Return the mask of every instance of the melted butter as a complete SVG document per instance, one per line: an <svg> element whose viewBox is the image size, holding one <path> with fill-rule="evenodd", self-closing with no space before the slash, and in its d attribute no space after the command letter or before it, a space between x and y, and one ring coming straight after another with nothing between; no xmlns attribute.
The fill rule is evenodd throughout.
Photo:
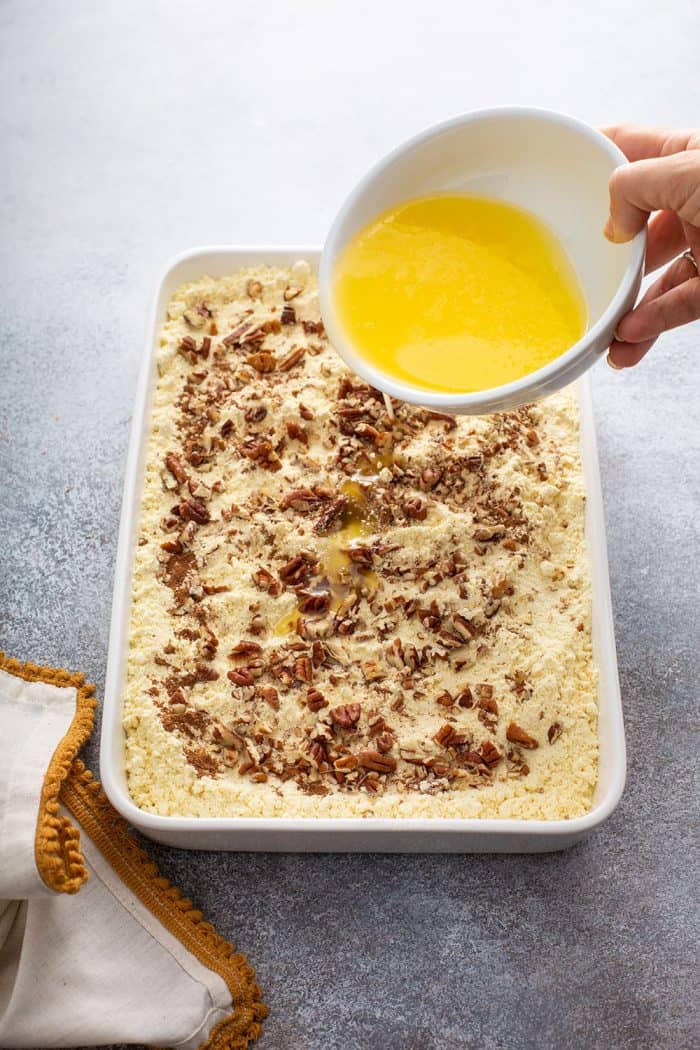
<svg viewBox="0 0 700 1050"><path fill-rule="evenodd" d="M376 218L351 241L339 259L334 277L334 294L340 319L357 352L386 374L424 390L471 392L497 387L535 371L563 353L580 338L586 327L585 303L575 272L561 245L547 227L533 215L504 202L469 196L437 195L406 202Z"/></svg>
<svg viewBox="0 0 700 1050"><path fill-rule="evenodd" d="M366 489L357 480L347 480L341 487L341 492L348 500L343 514L341 528L329 536L320 557L319 582L310 592L317 593L330 592L331 600L329 609L330 613L342 613L343 608L355 599L356 593L371 593L378 588L378 576L370 569L365 568L351 558L347 550L376 531L377 524L368 504ZM275 624L273 631L276 636L285 635L296 631L301 617L298 604Z"/></svg>

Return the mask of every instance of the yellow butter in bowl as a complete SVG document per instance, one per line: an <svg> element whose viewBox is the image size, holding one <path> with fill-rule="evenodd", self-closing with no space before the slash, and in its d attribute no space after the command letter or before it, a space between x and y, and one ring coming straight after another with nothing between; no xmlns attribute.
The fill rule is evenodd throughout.
<svg viewBox="0 0 700 1050"><path fill-rule="evenodd" d="M492 389L514 381L546 365L576 343L586 329L585 300L572 265L554 234L536 216L502 201L473 196L440 194L403 202L379 216L352 238L337 260L333 280L333 292L338 318L357 353L387 376L422 390L468 393Z"/></svg>

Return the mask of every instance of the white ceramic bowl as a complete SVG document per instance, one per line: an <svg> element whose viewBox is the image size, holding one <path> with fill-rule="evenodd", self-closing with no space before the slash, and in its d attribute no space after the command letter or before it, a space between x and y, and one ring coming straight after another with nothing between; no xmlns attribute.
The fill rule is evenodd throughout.
<svg viewBox="0 0 700 1050"><path fill-rule="evenodd" d="M332 343L349 367L372 385L397 398L459 414L478 414L508 409L551 393L576 379L607 350L619 320L635 303L643 272L646 232L641 232L629 244L613 245L602 235L608 211L608 183L611 172L627 160L619 149L600 132L569 116L537 109L516 107L474 111L429 128L391 152L366 175L349 196L335 220L324 244L319 274L321 312ZM353 236L376 216L401 201L440 192L477 194L507 201L536 214L558 236L576 270L588 307L588 328L580 340L548 365L510 384L480 392L460 394L429 391L392 379L363 358L347 337L335 311L332 285L336 259Z"/></svg>

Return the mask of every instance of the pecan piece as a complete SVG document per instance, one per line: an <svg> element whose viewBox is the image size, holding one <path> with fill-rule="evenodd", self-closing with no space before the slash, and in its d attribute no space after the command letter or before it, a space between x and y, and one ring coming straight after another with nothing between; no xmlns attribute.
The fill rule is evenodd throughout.
<svg viewBox="0 0 700 1050"><path fill-rule="evenodd" d="M179 484L184 484L190 479L181 462L176 455L172 453L168 453L165 457L165 464L167 468Z"/></svg>
<svg viewBox="0 0 700 1050"><path fill-rule="evenodd" d="M256 463L265 469L271 470L275 471L281 469L281 462L274 449L270 441L266 439L253 438L239 445L239 451L242 456Z"/></svg>
<svg viewBox="0 0 700 1050"><path fill-rule="evenodd" d="M432 467L425 467L421 474L422 487L428 490L433 489L440 481L442 477L442 471Z"/></svg>
<svg viewBox="0 0 700 1050"><path fill-rule="evenodd" d="M385 754L392 749L394 743L394 739L391 733L386 731L377 736L375 741L377 749L380 753Z"/></svg>
<svg viewBox="0 0 700 1050"><path fill-rule="evenodd" d="M352 754L348 754L336 760L333 764L335 770L343 772L350 772L356 769L358 765L358 760L356 756Z"/></svg>
<svg viewBox="0 0 700 1050"><path fill-rule="evenodd" d="M436 420L444 422L447 424L447 430L450 431L457 427L457 421L454 416L444 413L436 411L427 411L427 418L431 420Z"/></svg>
<svg viewBox="0 0 700 1050"><path fill-rule="evenodd" d="M249 355L245 361L254 368L258 373L265 374L275 371L277 360L275 354L270 351L263 351L261 350Z"/></svg>
<svg viewBox="0 0 700 1050"><path fill-rule="evenodd" d="M332 501L319 518L314 526L314 531L318 534L323 535L341 528L342 524L342 516L349 502L347 496L340 496Z"/></svg>
<svg viewBox="0 0 700 1050"><path fill-rule="evenodd" d="M246 292L250 299L258 299L262 297L263 289L262 283L258 280L254 279L249 279L246 286Z"/></svg>
<svg viewBox="0 0 700 1050"><path fill-rule="evenodd" d="M229 655L231 658L236 659L243 657L255 656L256 657L262 655L262 647L257 643L243 640L238 643L231 651Z"/></svg>
<svg viewBox="0 0 700 1050"><path fill-rule="evenodd" d="M297 679L311 685L313 679L313 667L310 658L306 656L301 656L296 659L294 665L294 674Z"/></svg>
<svg viewBox="0 0 700 1050"><path fill-rule="evenodd" d="M234 685L243 686L250 686L254 684L254 675L246 668L238 668L227 672L227 676Z"/></svg>
<svg viewBox="0 0 700 1050"><path fill-rule="evenodd" d="M252 577L254 582L260 589L265 591L273 597L279 596L282 589L281 585L267 569L260 567L254 572Z"/></svg>
<svg viewBox="0 0 700 1050"><path fill-rule="evenodd" d="M286 303L282 310L280 321L282 325L290 325L296 323L296 313L294 307L287 303Z"/></svg>
<svg viewBox="0 0 700 1050"><path fill-rule="evenodd" d="M443 690L436 698L437 703L444 707L450 707L454 704L454 699L451 694L448 690Z"/></svg>
<svg viewBox="0 0 700 1050"><path fill-rule="evenodd" d="M278 711L280 707L279 697L277 689L274 686L268 685L259 686L257 690L259 695L276 711Z"/></svg>
<svg viewBox="0 0 700 1050"><path fill-rule="evenodd" d="M308 707L312 712L316 712L328 706L328 702L320 691L316 689L309 689L306 698L306 703Z"/></svg>
<svg viewBox="0 0 700 1050"><path fill-rule="evenodd" d="M447 747L450 743L456 732L455 727L446 722L434 735L433 738L440 746Z"/></svg>
<svg viewBox="0 0 700 1050"><path fill-rule="evenodd" d="M372 750L360 751L357 757L360 767L379 773L388 774L396 770L396 760L388 754L382 754L381 752Z"/></svg>
<svg viewBox="0 0 700 1050"><path fill-rule="evenodd" d="M330 592L310 593L303 597L298 606L298 611L303 614L316 615L322 615L330 608L331 598Z"/></svg>
<svg viewBox="0 0 700 1050"><path fill-rule="evenodd" d="M286 424L287 435L293 440L297 440L304 445L308 447L308 436L304 427L294 421L288 421Z"/></svg>
<svg viewBox="0 0 700 1050"><path fill-rule="evenodd" d="M244 418L247 423L259 423L267 416L267 407L262 404L255 404L257 405L252 405L245 409ZM223 434L223 426L221 431Z"/></svg>
<svg viewBox="0 0 700 1050"><path fill-rule="evenodd" d="M536 749L539 745L537 740L529 734L521 727L511 721L506 731L506 738L510 741L528 749Z"/></svg>
<svg viewBox="0 0 700 1050"><path fill-rule="evenodd" d="M562 732L562 728L561 723L555 722L550 725L547 733L548 741L550 745L554 743L561 736Z"/></svg>
<svg viewBox="0 0 700 1050"><path fill-rule="evenodd" d="M319 503L319 497L312 489L305 487L297 489L291 491L284 496L279 505L280 509L285 510L290 508L302 513L305 513L317 507Z"/></svg>
<svg viewBox="0 0 700 1050"><path fill-rule="evenodd" d="M359 703L354 703L347 705L343 704L331 709L329 713L334 723L344 729L350 729L354 727L359 720L361 712L361 708Z"/></svg>
<svg viewBox="0 0 700 1050"><path fill-rule="evenodd" d="M465 708L471 708L473 705L473 698L471 690L469 686L465 686L459 693L456 698L458 706Z"/></svg>
<svg viewBox="0 0 700 1050"><path fill-rule="evenodd" d="M370 660L363 662L361 666L363 675L366 681L377 681L383 679L385 675L384 671L376 660Z"/></svg>
<svg viewBox="0 0 700 1050"><path fill-rule="evenodd" d="M427 515L427 509L423 501L418 497L413 497L404 501L403 506L404 513L408 519L422 521L426 519Z"/></svg>
<svg viewBox="0 0 700 1050"><path fill-rule="evenodd" d="M199 524L207 524L210 520L210 515L205 505L198 501L193 499L183 501L179 506L178 510L181 518L193 521Z"/></svg>
<svg viewBox="0 0 700 1050"><path fill-rule="evenodd" d="M491 741L485 741L480 747L479 752L484 763L489 768L497 764L503 756L496 746Z"/></svg>
<svg viewBox="0 0 700 1050"><path fill-rule="evenodd" d="M307 555L303 553L299 553L282 566L278 573L282 583L295 585L301 583L312 574L316 567L316 562Z"/></svg>
<svg viewBox="0 0 700 1050"><path fill-rule="evenodd" d="M289 353L279 360L278 365L278 370L284 372L288 371L296 365L301 362L305 354L305 347L297 347L292 349Z"/></svg>
<svg viewBox="0 0 700 1050"><path fill-rule="evenodd" d="M505 537L507 531L501 526L492 525L494 526L481 526L474 531L473 537L478 542L494 542Z"/></svg>

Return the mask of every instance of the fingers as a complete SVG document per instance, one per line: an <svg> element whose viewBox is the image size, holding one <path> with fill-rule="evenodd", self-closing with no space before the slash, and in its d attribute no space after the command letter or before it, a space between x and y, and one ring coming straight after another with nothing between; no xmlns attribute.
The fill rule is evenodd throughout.
<svg viewBox="0 0 700 1050"><path fill-rule="evenodd" d="M615 370L619 370L631 367L639 363L648 351L654 344L657 340L649 340L645 342L637 344L631 344L615 341L610 345L607 361L610 366Z"/></svg>
<svg viewBox="0 0 700 1050"><path fill-rule="evenodd" d="M700 278L695 277L682 283L647 303L641 305L624 319L618 334L626 342L639 342L657 338L662 333L700 318Z"/></svg>
<svg viewBox="0 0 700 1050"><path fill-rule="evenodd" d="M609 349L608 362L614 369L627 368L637 364L648 351L662 332L700 318L700 280L692 263L687 258L678 258L647 291L639 305L624 317L618 326L615 339Z"/></svg>
<svg viewBox="0 0 700 1050"><path fill-rule="evenodd" d="M674 258L683 250L686 240L683 225L676 213L671 211L661 211L650 220L648 230L648 237L645 268L645 273L651 273L660 266Z"/></svg>
<svg viewBox="0 0 700 1050"><path fill-rule="evenodd" d="M687 149L700 147L700 136L697 131L663 129L624 124L602 128L601 131L616 144L631 162L681 152Z"/></svg>
<svg viewBox="0 0 700 1050"><path fill-rule="evenodd" d="M700 227L700 150L692 150L656 159L643 160L616 168L609 182L610 202L610 215L605 231L607 237L617 243L628 241L643 228L651 212L659 210L673 210L686 222Z"/></svg>

